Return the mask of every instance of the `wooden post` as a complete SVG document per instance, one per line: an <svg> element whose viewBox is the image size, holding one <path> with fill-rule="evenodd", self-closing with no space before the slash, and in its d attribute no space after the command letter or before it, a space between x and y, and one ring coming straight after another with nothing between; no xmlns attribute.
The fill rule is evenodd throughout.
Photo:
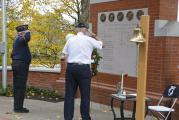
<svg viewBox="0 0 179 120"><path fill-rule="evenodd" d="M149 21L150 17L147 15L143 15L141 16L140 25L141 27L145 37L145 42L143 43L139 43L139 57L138 55L139 59L138 64L137 81L137 89L136 112L136 120L144 120L145 114L145 101L146 87L147 71L147 65L148 51L148 47L149 31Z"/></svg>

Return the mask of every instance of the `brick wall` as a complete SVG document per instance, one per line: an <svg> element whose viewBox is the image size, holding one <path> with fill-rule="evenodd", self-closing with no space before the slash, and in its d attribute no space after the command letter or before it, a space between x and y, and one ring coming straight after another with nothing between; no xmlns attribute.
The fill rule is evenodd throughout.
<svg viewBox="0 0 179 120"><path fill-rule="evenodd" d="M60 73L43 72L34 71L29 71L29 74L27 84L31 86L35 86L41 88L45 88L59 90L60 93L61 91L61 90L59 86L56 84L59 82L57 82L60 78ZM8 74L8 84L12 84L13 80L12 72L10 69L7 74ZM0 78L1 78L2 78L2 74L1 73L3 72L0 72ZM0 80L1 83L1 79Z"/></svg>
<svg viewBox="0 0 179 120"><path fill-rule="evenodd" d="M173 82L177 83L179 82L177 75L176 76L178 58L177 53L178 48L177 44L179 43L179 38L167 37L154 37L154 21L157 19L165 19L176 20L177 14L177 0L171 0L173 1L167 0L132 0L134 1L129 0L125 0L121 1L109 2L97 4L92 4L91 7L90 16L91 14L90 21L93 25L93 31L97 33L97 15L99 12L110 11L120 10L131 9L148 8L149 13L150 17L150 25L149 44L148 65L148 70L147 87L147 91L156 93L160 93L164 89L166 85ZM110 84L114 84L120 79L116 75L102 74L101 73L99 78L104 82L104 81L109 83L110 80ZM125 85L130 88L136 88L136 83L135 78L131 79ZM113 80L110 79L113 78Z"/></svg>
<svg viewBox="0 0 179 120"><path fill-rule="evenodd" d="M133 9L148 8L148 10L150 17L149 43L148 58L148 62L147 85L147 96L151 97L156 100L157 100L166 86L166 85L174 83L179 85L179 72L178 74L179 66L179 38L175 37L155 37L154 34L154 24L155 20L161 19L168 20L176 20L177 18L178 0L126 0L122 0L120 1L106 2L104 3L92 4L90 8L90 21L93 25L93 30L96 34L97 32L97 23L98 14L99 12L116 11L122 10ZM101 73L97 75L97 79L93 79L93 83L94 83L96 82L96 86L93 84L92 99L95 101L98 101L102 103L108 104L110 98L109 95L114 92L115 92L115 86L117 82L118 80L119 82L119 76L117 75ZM135 91L136 89L136 78L132 78L130 76L129 79L124 83L125 87L128 91ZM177 109L172 119L172 120L177 118L177 114L176 113L179 112L179 109ZM106 101L105 103L104 96L106 96ZM176 108L178 108L179 104L178 105Z"/></svg>
<svg viewBox="0 0 179 120"><path fill-rule="evenodd" d="M177 18L177 12L178 8L177 10L178 6L178 0L160 0L160 4L159 11L160 15L159 13L159 18L161 19L176 20Z"/></svg>

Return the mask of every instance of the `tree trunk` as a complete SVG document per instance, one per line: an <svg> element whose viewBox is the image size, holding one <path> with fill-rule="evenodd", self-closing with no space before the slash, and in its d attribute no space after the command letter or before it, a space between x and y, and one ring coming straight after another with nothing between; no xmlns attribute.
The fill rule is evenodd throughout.
<svg viewBox="0 0 179 120"><path fill-rule="evenodd" d="M80 14L81 12L80 16L79 21L84 23L88 26L89 10L90 0L81 0L81 10Z"/></svg>

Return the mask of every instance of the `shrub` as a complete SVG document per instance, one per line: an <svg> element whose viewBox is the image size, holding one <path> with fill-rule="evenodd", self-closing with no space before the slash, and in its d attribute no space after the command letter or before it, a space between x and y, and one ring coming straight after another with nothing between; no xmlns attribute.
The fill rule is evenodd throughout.
<svg viewBox="0 0 179 120"><path fill-rule="evenodd" d="M32 99L45 100L43 101L57 102L62 101L64 99L62 95L57 91L48 89L37 88L32 86L27 86L26 93L26 98ZM0 86L0 95L6 96L8 97L12 97L13 95L13 87L10 85L8 85L6 91L3 91L1 84Z"/></svg>

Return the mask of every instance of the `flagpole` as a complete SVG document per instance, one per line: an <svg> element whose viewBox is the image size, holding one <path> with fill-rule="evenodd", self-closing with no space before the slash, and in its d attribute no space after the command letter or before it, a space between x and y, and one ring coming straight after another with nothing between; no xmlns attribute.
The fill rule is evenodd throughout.
<svg viewBox="0 0 179 120"><path fill-rule="evenodd" d="M2 58L2 84L3 90L6 90L7 86L7 54L6 39L6 5L5 0L1 0L2 4L1 6L2 10L2 44L1 48Z"/></svg>

